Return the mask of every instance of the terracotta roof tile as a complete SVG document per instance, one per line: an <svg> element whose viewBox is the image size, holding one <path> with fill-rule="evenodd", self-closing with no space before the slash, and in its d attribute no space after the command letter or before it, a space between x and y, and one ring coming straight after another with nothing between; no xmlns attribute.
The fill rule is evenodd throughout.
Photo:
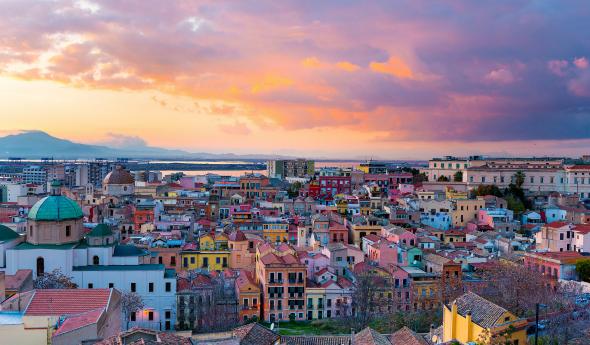
<svg viewBox="0 0 590 345"><path fill-rule="evenodd" d="M403 327L403 328L397 331L391 335L389 339L392 345L428 345L425 339L421 337L407 327Z"/></svg>
<svg viewBox="0 0 590 345"><path fill-rule="evenodd" d="M36 290L34 295L25 312L25 315L59 315L80 313L99 308L106 308L110 299L111 289L46 289L44 290Z"/></svg>

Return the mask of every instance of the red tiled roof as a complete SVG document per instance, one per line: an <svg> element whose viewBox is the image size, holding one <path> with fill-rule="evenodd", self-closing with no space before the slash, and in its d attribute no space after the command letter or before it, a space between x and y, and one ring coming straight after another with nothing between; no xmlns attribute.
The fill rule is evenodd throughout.
<svg viewBox="0 0 590 345"><path fill-rule="evenodd" d="M383 237L373 234L369 234L363 237L367 239L368 240L374 242L378 242Z"/></svg>
<svg viewBox="0 0 590 345"><path fill-rule="evenodd" d="M575 224L573 230L580 233L581 234L585 235L589 233L590 233L590 224L577 224L576 226Z"/></svg>
<svg viewBox="0 0 590 345"><path fill-rule="evenodd" d="M78 329L83 327L89 325L96 323L105 310L102 308L92 310L76 315L71 316L66 319L56 331L53 335L54 337L58 335Z"/></svg>
<svg viewBox="0 0 590 345"><path fill-rule="evenodd" d="M17 270L14 275L6 275L5 278L5 285L6 289L11 290L18 290L30 276L32 280L32 270L28 269L20 269L22 270Z"/></svg>
<svg viewBox="0 0 590 345"><path fill-rule="evenodd" d="M569 223L568 222L560 221L555 221L548 224L547 223L547 227L556 228L560 228L569 225Z"/></svg>
<svg viewBox="0 0 590 345"><path fill-rule="evenodd" d="M25 312L25 315L59 315L80 313L99 308L106 308L110 298L111 289L46 289L44 290L36 290L34 295Z"/></svg>

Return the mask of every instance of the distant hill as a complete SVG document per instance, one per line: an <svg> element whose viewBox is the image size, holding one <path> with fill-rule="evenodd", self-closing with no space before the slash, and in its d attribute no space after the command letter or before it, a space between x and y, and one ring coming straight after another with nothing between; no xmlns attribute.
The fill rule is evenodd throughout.
<svg viewBox="0 0 590 345"><path fill-rule="evenodd" d="M201 153L195 153L179 150L175 150L146 146L128 149L116 148L106 146L82 144L59 138L50 135L42 131L25 131L27 132L0 137L0 158L17 157L32 159L37 159L47 157L52 157L58 159L91 159L99 157L104 158L116 158L120 157L135 158L180 159L215 159L234 160L247 159L258 160L282 158L282 156L249 154L247 155L239 155L231 153L223 154Z"/></svg>

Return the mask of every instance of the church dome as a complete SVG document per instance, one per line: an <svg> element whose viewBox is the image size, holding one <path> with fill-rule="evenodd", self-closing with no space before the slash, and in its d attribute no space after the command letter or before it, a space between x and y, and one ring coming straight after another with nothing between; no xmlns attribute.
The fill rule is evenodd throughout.
<svg viewBox="0 0 590 345"><path fill-rule="evenodd" d="M58 195L51 195L40 200L29 210L28 219L36 221L58 221L75 219L79 219L83 217L83 212L79 205L74 201L64 196Z"/></svg>
<svg viewBox="0 0 590 345"><path fill-rule="evenodd" d="M113 184L117 185L126 184L134 184L134 177L126 170L121 166L117 166L114 170L108 173L105 177L103 181L103 185Z"/></svg>

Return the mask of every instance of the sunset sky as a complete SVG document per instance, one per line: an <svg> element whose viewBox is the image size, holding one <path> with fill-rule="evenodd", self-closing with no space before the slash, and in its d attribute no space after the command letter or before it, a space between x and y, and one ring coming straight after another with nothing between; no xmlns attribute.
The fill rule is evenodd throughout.
<svg viewBox="0 0 590 345"><path fill-rule="evenodd" d="M41 130L73 141L121 146L155 146L201 152L270 153L317 157L352 158L422 159L445 154L536 155L590 155L590 3L586 0L525 1L521 0L460 1L404 0L354 1L350 0L118 1L50 1L0 0L0 136L24 130Z"/></svg>

